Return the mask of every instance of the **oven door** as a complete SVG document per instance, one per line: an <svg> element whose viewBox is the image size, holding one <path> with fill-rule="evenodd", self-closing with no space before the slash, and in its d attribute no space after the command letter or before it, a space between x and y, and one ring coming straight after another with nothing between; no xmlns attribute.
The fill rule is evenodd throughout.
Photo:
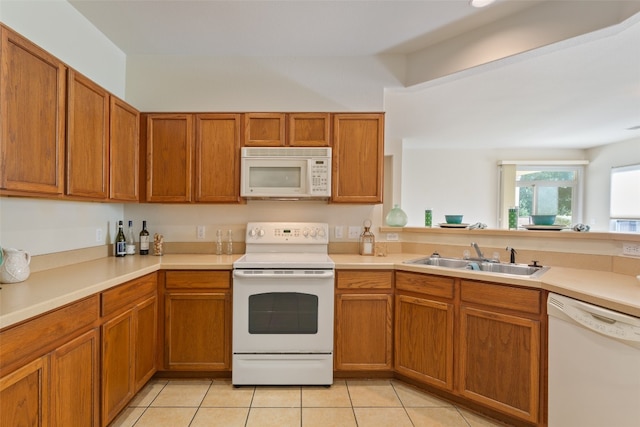
<svg viewBox="0 0 640 427"><path fill-rule="evenodd" d="M233 301L233 354L331 354L333 350L334 270L234 270Z"/></svg>

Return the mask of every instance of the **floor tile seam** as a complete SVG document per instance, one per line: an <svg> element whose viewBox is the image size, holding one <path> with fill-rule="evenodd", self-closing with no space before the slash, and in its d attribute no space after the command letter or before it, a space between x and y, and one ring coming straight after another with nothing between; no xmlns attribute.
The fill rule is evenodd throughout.
<svg viewBox="0 0 640 427"><path fill-rule="evenodd" d="M146 405L146 408L148 408L152 406L152 405L157 399L162 392L170 382L171 381L168 381L163 384L162 385L161 389L157 392L153 399Z"/></svg>
<svg viewBox="0 0 640 427"><path fill-rule="evenodd" d="M356 414L356 412L351 395L351 391L349 385L349 381L345 379L345 385L349 399L349 400L351 407L351 412L353 416L353 418L356 424L356 427L358 424L358 420Z"/></svg>
<svg viewBox="0 0 640 427"><path fill-rule="evenodd" d="M455 406L454 407L455 409L462 418L467 425L468 427L472 427L471 424L471 423L464 415L461 411L459 407Z"/></svg>
<svg viewBox="0 0 640 427"><path fill-rule="evenodd" d="M146 407L134 421L131 426L134 427L140 420L146 412L148 409L148 407ZM122 412L117 416L119 417L121 416L123 412ZM116 417L112 422L116 420L118 418Z"/></svg>

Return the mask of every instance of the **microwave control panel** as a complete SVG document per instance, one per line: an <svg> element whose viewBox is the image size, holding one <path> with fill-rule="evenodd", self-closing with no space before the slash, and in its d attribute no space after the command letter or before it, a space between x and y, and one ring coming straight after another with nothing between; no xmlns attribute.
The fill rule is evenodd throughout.
<svg viewBox="0 0 640 427"><path fill-rule="evenodd" d="M330 194L331 178L331 170L330 172L331 164L330 159L312 159L310 162L310 189L312 194L320 194L325 195Z"/></svg>

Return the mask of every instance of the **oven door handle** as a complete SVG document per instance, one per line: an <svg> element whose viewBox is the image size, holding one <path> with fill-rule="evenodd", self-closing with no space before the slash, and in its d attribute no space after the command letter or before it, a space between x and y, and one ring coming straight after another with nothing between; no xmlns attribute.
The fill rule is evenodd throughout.
<svg viewBox="0 0 640 427"><path fill-rule="evenodd" d="M233 270L233 278L250 279L263 279L267 278L272 279L292 279L290 278L298 279L302 278L307 279L325 279L334 277L334 270L288 270L284 269L268 270L258 270L245 269L241 270Z"/></svg>

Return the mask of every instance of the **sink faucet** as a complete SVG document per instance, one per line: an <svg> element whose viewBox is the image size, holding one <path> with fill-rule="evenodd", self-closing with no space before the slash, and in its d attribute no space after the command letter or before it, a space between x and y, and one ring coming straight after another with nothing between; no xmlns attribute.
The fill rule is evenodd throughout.
<svg viewBox="0 0 640 427"><path fill-rule="evenodd" d="M485 258L481 250L476 242L472 242L471 245L474 249L479 259L484 260L485 260Z"/></svg>

